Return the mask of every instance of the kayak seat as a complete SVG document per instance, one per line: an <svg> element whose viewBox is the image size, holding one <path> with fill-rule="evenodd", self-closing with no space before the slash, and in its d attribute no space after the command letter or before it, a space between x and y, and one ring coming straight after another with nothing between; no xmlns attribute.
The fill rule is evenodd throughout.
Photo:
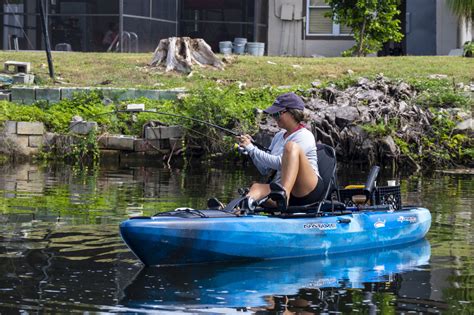
<svg viewBox="0 0 474 315"><path fill-rule="evenodd" d="M330 146L322 143L318 143L317 147L318 167L319 173L324 185L324 190L326 192L322 195L324 196L318 205L317 212L323 211L327 211L327 209L336 210L344 210L341 208L345 208L343 204L332 198L334 191L337 195L338 190L337 181L337 164L336 153L334 149ZM339 200L338 196L335 197Z"/></svg>

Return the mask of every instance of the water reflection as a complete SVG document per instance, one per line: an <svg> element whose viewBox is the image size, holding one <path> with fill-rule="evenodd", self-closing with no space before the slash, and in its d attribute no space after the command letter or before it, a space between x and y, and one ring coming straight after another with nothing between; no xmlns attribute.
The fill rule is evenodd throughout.
<svg viewBox="0 0 474 315"><path fill-rule="evenodd" d="M199 208L211 195L227 201L235 195L236 189L259 177L251 170L233 166L199 165L184 169L167 169L148 167L125 168L115 165L106 165L98 169L80 171L64 164L43 166L23 164L0 167L0 313L16 313L20 310L43 313L64 312L140 312L142 308L181 313L248 313L271 314L288 312L317 314L330 311L346 313L386 313L409 312L474 314L474 233L472 227L474 216L474 177L467 175L451 175L439 174L408 176L400 175L404 204L420 204L430 209L434 219L426 241L409 247L374 253L350 254L319 259L261 262L248 265L222 265L142 270L139 262L125 246L118 235L118 224L131 213L142 212L146 215L184 205ZM352 168L339 170L339 183L362 183L367 175ZM377 180L382 183L396 175L386 171Z"/></svg>
<svg viewBox="0 0 474 315"><path fill-rule="evenodd" d="M311 290L318 292L325 288L345 288L362 289L366 283L393 282L395 274L410 271L427 264L430 258L430 246L427 240L422 241L402 247L386 250L362 252L342 255L338 255L322 258L311 258L287 260L273 260L241 265L202 265L179 267L143 268L124 292L125 297L120 301L124 306L133 307L155 308L161 305L170 305L192 307L212 306L245 307L265 306L272 296L289 296L298 294L302 290Z"/></svg>

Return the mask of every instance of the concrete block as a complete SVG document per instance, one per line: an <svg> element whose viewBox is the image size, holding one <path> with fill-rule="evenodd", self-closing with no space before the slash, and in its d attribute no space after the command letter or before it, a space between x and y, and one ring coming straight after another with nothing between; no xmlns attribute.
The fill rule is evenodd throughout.
<svg viewBox="0 0 474 315"><path fill-rule="evenodd" d="M8 93L0 92L0 101L11 101L11 93Z"/></svg>
<svg viewBox="0 0 474 315"><path fill-rule="evenodd" d="M161 130L160 131L161 135L161 139L181 138L183 135L183 131L182 127L178 126L161 126Z"/></svg>
<svg viewBox="0 0 474 315"><path fill-rule="evenodd" d="M138 90L138 88L135 92L135 98L139 98L142 97L155 100L159 100L160 98L160 90Z"/></svg>
<svg viewBox="0 0 474 315"><path fill-rule="evenodd" d="M43 136L38 136L34 135L32 136L28 136L29 141L28 146L33 148L37 148L42 147L44 140L43 141Z"/></svg>
<svg viewBox="0 0 474 315"><path fill-rule="evenodd" d="M159 126L155 127L147 127L145 130L145 139L160 139L181 138L183 135L183 131L182 127L178 126Z"/></svg>
<svg viewBox="0 0 474 315"><path fill-rule="evenodd" d="M11 101L15 103L28 104L32 104L36 99L36 92L34 87L12 87L11 92Z"/></svg>
<svg viewBox="0 0 474 315"><path fill-rule="evenodd" d="M58 102L60 101L61 97L61 89L59 88L36 88L36 100L45 100L53 103Z"/></svg>
<svg viewBox="0 0 474 315"><path fill-rule="evenodd" d="M135 137L120 135L113 136L109 136L111 135L107 136L107 146L106 144L107 149L121 150L132 151L134 150L134 143Z"/></svg>
<svg viewBox="0 0 474 315"><path fill-rule="evenodd" d="M112 88L101 88L100 90L105 98L108 98L114 100L127 100L134 99L135 97L135 89Z"/></svg>
<svg viewBox="0 0 474 315"><path fill-rule="evenodd" d="M25 84L29 85L34 83L35 76L31 74L19 73L15 75L14 74L12 78L13 80L13 84Z"/></svg>
<svg viewBox="0 0 474 315"><path fill-rule="evenodd" d="M80 121L78 122L70 122L69 129L72 132L78 134L84 135L88 134L93 130L97 130L98 126L97 122Z"/></svg>
<svg viewBox="0 0 474 315"><path fill-rule="evenodd" d="M12 72L11 70L12 67L14 70L13 72L18 73L22 72L23 73L29 73L31 70L31 63L29 62L9 61L5 61L4 64L4 70L7 72Z"/></svg>
<svg viewBox="0 0 474 315"><path fill-rule="evenodd" d="M44 124L40 122L18 122L17 125L17 134L22 135L43 135L44 133Z"/></svg>
<svg viewBox="0 0 474 315"><path fill-rule="evenodd" d="M91 92L91 88L87 87L72 87L70 88L62 88L61 91L61 99L72 99L75 95L79 94L83 94L83 93L87 94Z"/></svg>
<svg viewBox="0 0 474 315"><path fill-rule="evenodd" d="M64 86L61 90L61 99L70 99L72 98L74 93L77 93L77 88L64 88Z"/></svg>
<svg viewBox="0 0 474 315"><path fill-rule="evenodd" d="M172 138L168 140L170 141L169 142L170 148L171 149L175 151L183 148L184 147L184 143L182 138Z"/></svg>
<svg viewBox="0 0 474 315"><path fill-rule="evenodd" d="M29 145L29 136L25 135L11 135L10 137L19 148L26 149Z"/></svg>
<svg viewBox="0 0 474 315"><path fill-rule="evenodd" d="M23 156L27 156L32 155L38 153L38 148L35 148L29 147L29 136L27 135L17 135L13 134L8 136L9 142L11 142L13 146L15 149L14 150L18 155Z"/></svg>
<svg viewBox="0 0 474 315"><path fill-rule="evenodd" d="M132 89L134 88L130 89L122 90L122 91L118 96L118 100L131 100L136 98L136 89Z"/></svg>
<svg viewBox="0 0 474 315"><path fill-rule="evenodd" d="M175 100L178 98L178 94L182 93L186 93L186 90L182 89L174 89L170 90L160 90L159 93L159 99L162 100Z"/></svg>
<svg viewBox="0 0 474 315"><path fill-rule="evenodd" d="M117 165L119 164L120 152L116 150L101 150L100 153L100 162L101 166L106 166Z"/></svg>
<svg viewBox="0 0 474 315"><path fill-rule="evenodd" d="M139 139L135 139L134 144L134 151L137 152L145 152L154 150L161 149L160 144L160 140L153 140Z"/></svg>
<svg viewBox="0 0 474 315"><path fill-rule="evenodd" d="M17 132L17 122L15 121L10 121L8 120L4 122L3 126L3 130L4 134L16 134Z"/></svg>

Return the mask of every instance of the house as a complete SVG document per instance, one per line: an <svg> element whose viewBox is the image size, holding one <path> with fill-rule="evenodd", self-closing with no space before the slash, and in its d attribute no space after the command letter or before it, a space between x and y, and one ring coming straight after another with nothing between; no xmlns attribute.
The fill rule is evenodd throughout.
<svg viewBox="0 0 474 315"><path fill-rule="evenodd" d="M231 41L238 36L251 41L265 43L267 55L318 56L337 56L354 44L350 29L343 25L338 25L324 15L330 10L324 0L47 0L43 0L52 47L68 47L75 51L153 51L161 38L177 36L203 37L216 52L220 41ZM401 43L387 43L379 55L447 55L452 49L461 47L464 42L472 39L472 24L455 16L446 5L446 0L401 0L400 13L402 32L406 35ZM38 50L44 48L38 0L0 0L0 16L2 20L0 32L0 44L2 49Z"/></svg>

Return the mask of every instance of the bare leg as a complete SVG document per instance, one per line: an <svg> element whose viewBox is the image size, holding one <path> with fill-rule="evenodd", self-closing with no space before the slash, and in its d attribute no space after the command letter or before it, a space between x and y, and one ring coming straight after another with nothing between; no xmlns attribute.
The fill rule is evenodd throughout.
<svg viewBox="0 0 474 315"><path fill-rule="evenodd" d="M269 194L271 190L270 189L269 184L254 183L250 188L250 190L247 195L247 196L251 197L256 201L261 199Z"/></svg>
<svg viewBox="0 0 474 315"><path fill-rule="evenodd" d="M317 185L318 179L312 167L300 146L297 143L289 141L285 146L282 158L282 177L281 184L285 190L287 196L289 197L290 193L297 197L303 197L310 193Z"/></svg>

